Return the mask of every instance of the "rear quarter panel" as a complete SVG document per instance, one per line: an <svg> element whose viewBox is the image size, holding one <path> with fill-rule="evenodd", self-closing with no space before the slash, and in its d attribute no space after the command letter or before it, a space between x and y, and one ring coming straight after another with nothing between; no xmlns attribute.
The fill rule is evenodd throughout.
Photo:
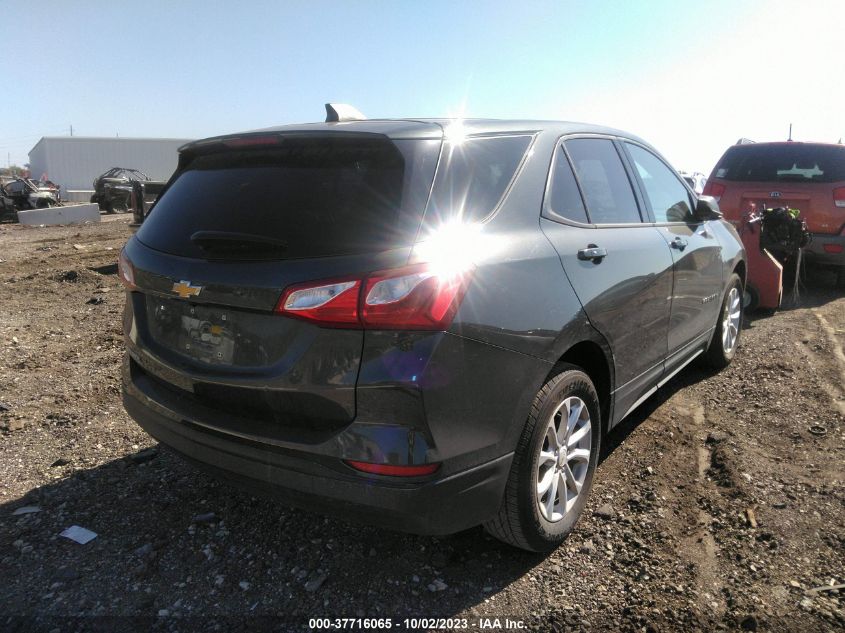
<svg viewBox="0 0 845 633"><path fill-rule="evenodd" d="M461 371L485 376L488 393L484 398L496 406L487 410L488 418L477 423L500 426L488 439L495 442L499 449L513 450L536 395L556 363L573 345L586 340L594 341L605 350L605 361L610 368L614 366L605 342L591 325L565 273L557 252L540 227L540 216L547 175L557 134L540 134L533 145L529 156L502 207L483 227L492 238L490 252L477 264L471 284L449 332L484 346L472 345L466 348ZM445 391L437 394L437 403L447 407L448 399ZM473 416L472 408L465 403L464 416ZM436 402L427 399L426 410Z"/></svg>
<svg viewBox="0 0 845 633"><path fill-rule="evenodd" d="M741 263L745 265L746 259L746 255L744 247L740 238L734 226L729 222L723 219L708 222L709 226L714 233L721 247L721 256L723 268L723 287L732 273Z"/></svg>

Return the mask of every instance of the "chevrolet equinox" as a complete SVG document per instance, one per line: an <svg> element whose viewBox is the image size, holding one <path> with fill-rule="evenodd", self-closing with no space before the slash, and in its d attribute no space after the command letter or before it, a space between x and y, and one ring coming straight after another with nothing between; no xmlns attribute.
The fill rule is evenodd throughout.
<svg viewBox="0 0 845 633"><path fill-rule="evenodd" d="M120 253L119 274L128 291L124 320L127 352L123 372L124 407L153 437L203 468L256 492L269 492L294 505L418 534L447 534L482 524L497 538L530 551L550 550L565 538L584 509L605 434L697 356L716 369L728 365L737 349L742 317L740 306L746 269L743 246L711 197L697 196L651 145L628 133L592 125L558 122L471 120L352 120L332 115L326 123L294 125L192 142L180 149L178 167L146 220Z"/></svg>

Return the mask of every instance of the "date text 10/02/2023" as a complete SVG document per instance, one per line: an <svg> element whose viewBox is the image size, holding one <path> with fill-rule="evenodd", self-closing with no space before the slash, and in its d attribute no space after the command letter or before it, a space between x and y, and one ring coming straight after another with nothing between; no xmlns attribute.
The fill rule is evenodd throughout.
<svg viewBox="0 0 845 633"><path fill-rule="evenodd" d="M520 630L525 628L524 620L506 617L452 618L405 618L401 620L395 620L391 618L310 618L308 624L311 630L390 630L395 628L401 630L477 630Z"/></svg>

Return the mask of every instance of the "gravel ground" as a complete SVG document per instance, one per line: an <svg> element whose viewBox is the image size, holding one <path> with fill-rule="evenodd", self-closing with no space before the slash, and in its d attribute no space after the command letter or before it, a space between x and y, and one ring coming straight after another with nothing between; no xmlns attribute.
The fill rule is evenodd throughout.
<svg viewBox="0 0 845 633"><path fill-rule="evenodd" d="M502 545L476 528L448 538L415 537L342 522L249 496L194 470L154 442L122 411L119 383L123 295L114 271L117 251L130 233L126 215L94 226L33 228L0 225L0 628L7 630L243 630L305 628L311 616L391 617L399 630L405 617L467 617L470 629L483 629L480 618L511 617L530 629L641 631L712 630L833 631L845 627L842 584L845 580L845 450L845 299L824 273L811 272L796 306L748 323L734 365L715 376L690 367L673 380L608 438L587 512L569 539L550 556L531 555ZM57 535L73 524L93 530L98 536L84 546ZM14 514L29 505L39 512Z"/></svg>

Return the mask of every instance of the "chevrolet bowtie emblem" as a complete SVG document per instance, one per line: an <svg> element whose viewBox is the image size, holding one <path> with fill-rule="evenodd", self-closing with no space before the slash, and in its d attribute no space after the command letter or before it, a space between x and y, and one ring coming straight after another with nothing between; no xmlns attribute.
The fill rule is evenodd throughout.
<svg viewBox="0 0 845 633"><path fill-rule="evenodd" d="M199 295L203 288L202 286L195 286L190 283L190 281L182 280L177 283L174 283L171 290L182 298L194 297Z"/></svg>

